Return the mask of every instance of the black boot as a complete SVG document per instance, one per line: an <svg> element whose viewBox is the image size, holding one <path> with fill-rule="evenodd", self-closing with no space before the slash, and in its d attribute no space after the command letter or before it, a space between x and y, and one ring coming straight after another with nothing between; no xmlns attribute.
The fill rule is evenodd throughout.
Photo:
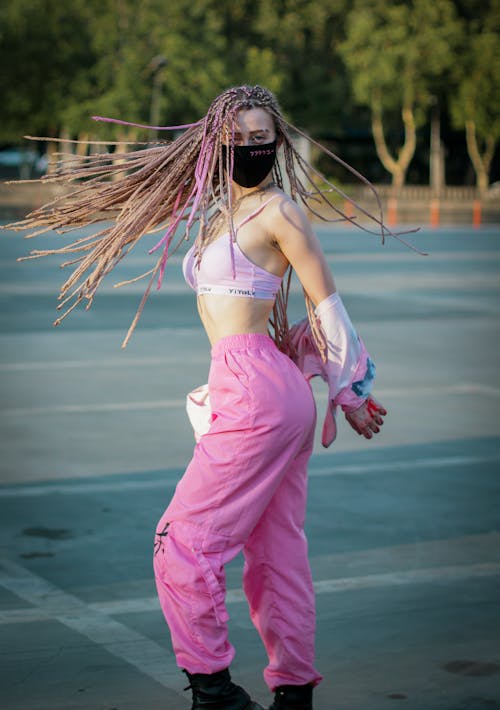
<svg viewBox="0 0 500 710"><path fill-rule="evenodd" d="M312 699L313 685L308 684L299 686L289 685L284 685L276 688L274 701L268 710L313 710Z"/></svg>
<svg viewBox="0 0 500 710"><path fill-rule="evenodd" d="M243 688L232 683L230 676L229 670L226 669L213 674L191 674L184 670L191 684L186 689L191 689L193 696L193 702L191 710L196 710L205 708L215 710L264 710L261 706L252 701L250 697Z"/></svg>

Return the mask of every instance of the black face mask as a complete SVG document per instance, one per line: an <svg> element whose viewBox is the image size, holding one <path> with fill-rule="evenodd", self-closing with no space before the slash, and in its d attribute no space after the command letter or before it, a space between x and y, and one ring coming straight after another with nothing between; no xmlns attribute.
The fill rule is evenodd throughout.
<svg viewBox="0 0 500 710"><path fill-rule="evenodd" d="M272 169L276 158L277 142L276 140L271 143L252 146L234 146L233 180L242 187L254 187L262 182ZM227 146L223 145L222 150L224 165L226 164L227 157Z"/></svg>

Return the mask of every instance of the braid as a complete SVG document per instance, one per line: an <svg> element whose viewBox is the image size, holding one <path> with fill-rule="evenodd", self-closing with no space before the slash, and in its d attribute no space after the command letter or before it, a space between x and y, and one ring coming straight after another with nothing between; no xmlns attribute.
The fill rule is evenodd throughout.
<svg viewBox="0 0 500 710"><path fill-rule="evenodd" d="M88 310L102 281L147 233L167 230L148 253L160 252L150 270L116 286L149 277L149 282L122 347L126 345L138 321L155 279L160 287L168 258L190 234L191 227L198 222L199 255L203 252L210 234L210 211L217 208L227 221L231 235L235 240L230 180L234 151L228 150L224 161L222 148L224 132L233 130L235 115L242 109L263 108L273 119L284 157L283 164L291 198L301 203L314 215L326 220L311 203L330 207L336 218L325 221L347 220L366 231L372 231L359 224L332 203L328 193L336 193L351 202L377 226L376 233L384 238L387 233L397 237L384 225L379 201L379 217L371 215L330 182L297 152L289 135L292 130L306 138L353 174L377 194L367 180L335 155L284 120L278 102L272 93L263 87L246 85L227 89L212 102L205 117L195 123L183 126L153 127L162 130L186 129L175 140L143 144L134 152L98 153L90 155L57 154L58 165L54 173L42 177L41 181L72 185L72 190L28 214L26 218L5 227L16 230L29 230L28 238L53 230L62 234L75 229L94 225L107 217L113 220L111 225L56 249L32 251L25 259L37 258L51 254L76 255L61 265L75 267L60 289L58 309L62 311L56 325L84 300ZM291 272L290 268L277 297L270 323L277 346L286 350L288 337L287 307ZM319 349L323 348L314 319L312 304L306 295L307 310ZM284 185L284 176L277 160L273 171L274 179L281 189ZM327 190L315 187L315 177L327 184ZM135 126L121 120L93 118ZM186 224L173 245L182 222Z"/></svg>

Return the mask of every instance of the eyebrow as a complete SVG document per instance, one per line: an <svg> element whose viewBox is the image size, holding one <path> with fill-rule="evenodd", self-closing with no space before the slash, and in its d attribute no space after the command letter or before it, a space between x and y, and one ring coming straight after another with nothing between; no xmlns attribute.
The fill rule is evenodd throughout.
<svg viewBox="0 0 500 710"><path fill-rule="evenodd" d="M271 131L270 130L266 128L264 128L255 130L249 132L249 135L253 135L257 133L268 133ZM238 131L234 131L234 135L236 136L240 136L242 132Z"/></svg>

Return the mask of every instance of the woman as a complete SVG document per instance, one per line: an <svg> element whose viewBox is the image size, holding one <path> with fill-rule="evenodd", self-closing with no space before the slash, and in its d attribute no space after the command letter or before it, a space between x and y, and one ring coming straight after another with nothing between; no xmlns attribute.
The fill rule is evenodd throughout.
<svg viewBox="0 0 500 710"><path fill-rule="evenodd" d="M279 137L272 115L248 96L224 133L225 157L231 156L232 176L230 190L235 238L233 245L235 278L228 258L231 245L230 227L214 217L206 243L196 242L184 261L186 279L197 290L199 314L212 345L209 391L214 419L207 434L201 437L188 467L157 529L155 572L162 609L170 627L178 664L187 670L199 707L211 706L211 692L220 696L218 708L254 708L244 690L230 684L227 671L235 651L228 642L224 601L224 565L242 549L245 556L244 585L252 619L263 640L270 660L264 679L277 696L273 708L312 708L312 687L322 679L314 665L314 597L303 527L306 501L306 466L312 451L315 420L315 410L310 387L293 362L279 350L268 335L268 323L275 297L290 264L295 270L307 294L316 306L337 291L318 242L302 210L273 183L272 172ZM358 431L370 438L382 425L383 408L370 408L364 403L350 416Z"/></svg>
<svg viewBox="0 0 500 710"><path fill-rule="evenodd" d="M199 438L193 456L156 530L154 566L160 602L171 633L177 663L188 675L193 694L193 708L259 709L244 690L230 681L229 668L235 651L228 641L224 565L244 550L244 587L253 620L270 659L263 676L274 695L272 710L307 710L312 708L312 689L322 679L314 664L315 608L304 530L307 464L312 451L316 414L308 377L319 372L329 384L330 406L322 438L327 445L334 437L334 408L341 404L352 427L367 439L379 432L386 412L369 394L374 368L343 307L322 250L297 200L329 200L318 190L307 191L300 177L310 169L295 151L286 125L273 95L261 87L242 86L225 91L212 104L206 116L168 146L158 146L122 156L124 165L110 165L108 156L90 157L82 167L76 158L63 165L55 179L90 178L64 205L39 209L17 228L42 226L47 229L90 224L102 210L121 208L114 224L57 252L83 252L78 267L62 288L63 305L73 298L68 313L85 297L90 303L101 280L144 234L169 219L168 231L152 250L164 247L150 278L161 278L178 225L187 218L186 235L194 221L199 220L198 237L184 259L185 278L196 292L200 317L213 349L208 385L211 413L208 429ZM310 322L289 330L286 313L290 268L294 268L304 289ZM276 153L282 150L291 196L286 196ZM106 181L112 172L122 174L121 181ZM383 222L374 218L384 236Z"/></svg>

